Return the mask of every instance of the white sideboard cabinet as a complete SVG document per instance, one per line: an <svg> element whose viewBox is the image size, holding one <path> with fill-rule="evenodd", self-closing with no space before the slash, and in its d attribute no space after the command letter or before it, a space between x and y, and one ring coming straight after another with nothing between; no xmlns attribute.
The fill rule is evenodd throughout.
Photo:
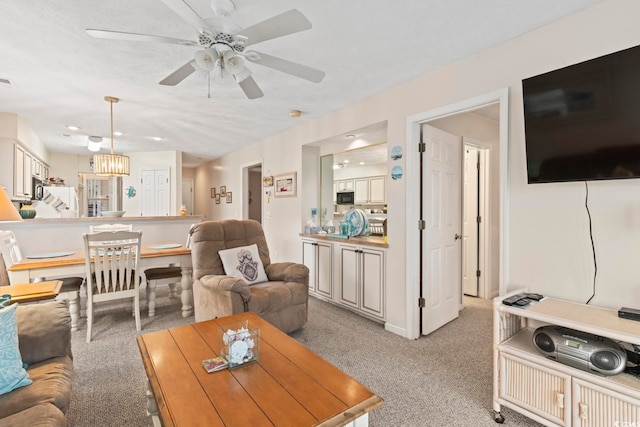
<svg viewBox="0 0 640 427"><path fill-rule="evenodd" d="M305 236L302 240L303 262L310 270L309 287L310 295L350 310L362 316L381 323L385 322L386 253L385 249L376 245L368 246L364 243L350 243L352 239L335 241L327 239L309 237Z"/></svg>
<svg viewBox="0 0 640 427"><path fill-rule="evenodd" d="M605 376L581 370L544 357L533 345L533 334L536 328L543 325L556 325L597 335L617 341L640 345L640 322L618 318L615 310L549 298L522 308L501 304L504 298L522 291L494 298L494 372L493 403L496 422L502 423L501 406L508 407L547 426L599 427L640 426L640 379L627 373L610 376Z"/></svg>
<svg viewBox="0 0 640 427"><path fill-rule="evenodd" d="M331 299L333 298L333 244L331 243L308 239L303 239L303 264L309 268L309 290L310 294Z"/></svg>
<svg viewBox="0 0 640 427"><path fill-rule="evenodd" d="M384 271L385 265L384 258L385 252L366 247L348 244L338 244L339 260L339 302L369 316L373 316L379 319L384 319L384 300L385 276Z"/></svg>

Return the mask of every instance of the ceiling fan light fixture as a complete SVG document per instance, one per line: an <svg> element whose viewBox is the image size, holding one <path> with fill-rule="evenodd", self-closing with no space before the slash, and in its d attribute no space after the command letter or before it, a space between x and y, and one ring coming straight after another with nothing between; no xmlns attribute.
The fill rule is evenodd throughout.
<svg viewBox="0 0 640 427"><path fill-rule="evenodd" d="M195 53L195 63L202 71L209 72L213 71L215 69L218 58L218 54L215 49L207 48L209 49L200 50Z"/></svg>
<svg viewBox="0 0 640 427"><path fill-rule="evenodd" d="M113 103L119 102L119 98L107 96L103 99L110 103L110 119L111 129L110 133L111 137L111 154L98 154L94 155L94 172L99 175L118 176L126 176L130 175L130 164L128 156L114 154L114 143L113 120Z"/></svg>

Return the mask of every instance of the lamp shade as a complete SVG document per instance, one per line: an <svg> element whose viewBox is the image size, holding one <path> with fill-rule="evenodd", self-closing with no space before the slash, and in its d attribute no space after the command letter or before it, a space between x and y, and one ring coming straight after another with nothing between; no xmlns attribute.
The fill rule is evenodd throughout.
<svg viewBox="0 0 640 427"><path fill-rule="evenodd" d="M94 172L99 175L118 176L126 176L130 175L129 157L127 156L114 154L114 141L113 118L113 103L119 102L119 98L107 96L103 99L110 103L110 121L111 127L110 131L111 137L111 150L110 154L97 154L93 156L94 164Z"/></svg>
<svg viewBox="0 0 640 427"><path fill-rule="evenodd" d="M130 174L129 157L127 156L115 154L97 154L93 156L94 162L94 172L99 175L120 176L127 176Z"/></svg>
<svg viewBox="0 0 640 427"><path fill-rule="evenodd" d="M22 221L22 217L20 215L18 211L9 198L7 194L2 186L0 186L0 221Z"/></svg>

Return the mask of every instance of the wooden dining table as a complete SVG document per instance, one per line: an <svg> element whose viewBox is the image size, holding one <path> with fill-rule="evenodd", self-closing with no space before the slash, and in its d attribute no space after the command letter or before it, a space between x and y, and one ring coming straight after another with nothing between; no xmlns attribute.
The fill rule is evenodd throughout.
<svg viewBox="0 0 640 427"><path fill-rule="evenodd" d="M62 277L82 277L86 276L85 265L85 249L71 249L67 251L27 254L24 258L7 269L9 277L11 283L29 283L35 279L44 277L51 279ZM140 253L139 269L144 281L144 270L157 267L165 267L172 264L180 267L182 275L181 282L181 289L182 317L189 317L193 312L192 277L191 250L183 245L168 243L154 243L150 244L143 244Z"/></svg>

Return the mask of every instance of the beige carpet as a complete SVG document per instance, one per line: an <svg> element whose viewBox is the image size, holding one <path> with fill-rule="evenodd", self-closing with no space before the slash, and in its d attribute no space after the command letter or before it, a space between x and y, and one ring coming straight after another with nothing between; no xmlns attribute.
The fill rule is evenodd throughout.
<svg viewBox="0 0 640 427"><path fill-rule="evenodd" d="M496 426L492 415L491 314L490 302L468 298L459 318L429 336L414 340L408 340L385 331L382 326L329 304L311 298L309 322L305 328L292 336L361 382L385 399L384 405L370 413L370 425L382 427L463 426ZM74 368L74 394L68 418L71 427L146 426L145 402L146 378L135 340L137 334L129 306L117 302L107 310L99 306L94 325L94 338L90 344L85 343L86 324L81 318L80 330L73 335ZM193 322L193 317L182 319L180 311L180 300L167 298L165 289L159 288L155 318L142 317L142 333ZM510 410L503 410L507 426L516 427L540 425Z"/></svg>

